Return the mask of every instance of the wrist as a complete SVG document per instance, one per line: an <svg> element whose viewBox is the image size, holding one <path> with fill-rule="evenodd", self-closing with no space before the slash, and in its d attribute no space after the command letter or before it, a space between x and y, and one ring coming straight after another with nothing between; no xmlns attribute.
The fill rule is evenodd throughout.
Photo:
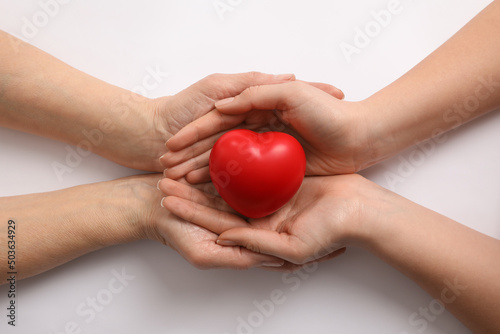
<svg viewBox="0 0 500 334"><path fill-rule="evenodd" d="M346 215L353 218L345 222L345 246L354 246L366 249L372 249L382 238L384 233L390 233L391 221L397 211L403 210L400 201L405 199L392 192L357 174L353 174L346 185L342 188L344 193L350 187L348 198L346 200L349 204L350 211Z"/></svg>
<svg viewBox="0 0 500 334"><path fill-rule="evenodd" d="M390 115L395 115L398 113L388 110L395 107L392 105L386 105L372 98L369 98L355 103L357 104L355 116L355 122L358 128L358 135L354 150L357 152L359 170L363 170L375 164L388 158L402 149L398 145L400 144L395 127L396 121Z"/></svg>
<svg viewBox="0 0 500 334"><path fill-rule="evenodd" d="M163 175L147 174L122 178L111 181L97 183L78 187L78 192L75 196L81 204L74 209L77 212L90 212L86 216L88 228L86 230L85 237L98 248L145 239L155 239L154 230L155 219L162 196L160 191L156 188L156 184ZM93 208L91 212L87 210Z"/></svg>
<svg viewBox="0 0 500 334"><path fill-rule="evenodd" d="M144 238L144 230L141 221L139 217L142 206L140 198L137 194L137 187L133 178L125 178L82 186L77 188L80 195L76 194L76 196L81 203L76 209L76 212L83 212L87 211L86 219L90 228L86 229L86 238L98 248L135 241ZM88 208L93 208L89 212Z"/></svg>
<svg viewBox="0 0 500 334"><path fill-rule="evenodd" d="M360 202L360 219L355 231L353 233L353 240L352 245L365 249L376 255L384 254L391 250L396 253L398 248L404 247L406 240L411 240L415 233L414 228L418 226L413 224L416 219L428 220L430 216L433 212L416 204L415 203L372 182L365 179L369 186L363 187L359 194Z"/></svg>
<svg viewBox="0 0 500 334"><path fill-rule="evenodd" d="M131 241L141 239L150 239L164 243L164 239L160 234L157 228L158 221L167 214L165 210L160 204L161 200L164 195L157 187L158 181L164 177L160 174L147 174L143 175L138 175L116 180L112 190L117 193L117 197L121 206L121 211L125 213L124 221L127 225L126 230Z"/></svg>
<svg viewBox="0 0 500 334"><path fill-rule="evenodd" d="M164 169L159 162L159 157L166 152L165 143L168 138L165 132L161 130L162 120L158 118L157 112L156 101L129 91L117 88L110 95L108 105L104 107L105 113L100 116L100 120L96 122L98 129L94 128L95 138L103 138L95 147L95 152L119 164L135 169L160 172Z"/></svg>

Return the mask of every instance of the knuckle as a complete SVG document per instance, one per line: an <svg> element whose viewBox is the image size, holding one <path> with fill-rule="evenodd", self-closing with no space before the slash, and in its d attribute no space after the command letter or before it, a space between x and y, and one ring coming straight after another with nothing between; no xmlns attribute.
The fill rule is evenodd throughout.
<svg viewBox="0 0 500 334"><path fill-rule="evenodd" d="M254 95L258 95L262 88L261 86L252 86L247 88L242 92L241 97L247 99Z"/></svg>
<svg viewBox="0 0 500 334"><path fill-rule="evenodd" d="M249 241L245 246L245 248L253 252L261 254L261 249L259 244L255 242L251 241Z"/></svg>
<svg viewBox="0 0 500 334"><path fill-rule="evenodd" d="M294 95L299 94L303 94L306 89L310 86L305 83L300 81L293 81L287 83L289 87L288 88L291 92Z"/></svg>
<svg viewBox="0 0 500 334"><path fill-rule="evenodd" d="M225 218L223 212L221 211L217 211L215 215L216 215L216 221L215 232L220 233L221 233L226 230L225 226L226 226Z"/></svg>
<svg viewBox="0 0 500 334"><path fill-rule="evenodd" d="M248 78L248 80L253 81L259 80L262 76L263 74L261 72L255 71L249 71L251 72L247 72L246 74Z"/></svg>
<svg viewBox="0 0 500 334"><path fill-rule="evenodd" d="M232 266L232 267L236 269L246 270L251 268L252 266L253 268L253 261L249 260L248 255L248 249L242 247L238 247L238 258L241 260Z"/></svg>
<svg viewBox="0 0 500 334"><path fill-rule="evenodd" d="M203 79L202 78L202 82L206 83L208 85L212 85L217 82L218 82L222 79L223 75L224 74L218 73L214 73L207 76Z"/></svg>

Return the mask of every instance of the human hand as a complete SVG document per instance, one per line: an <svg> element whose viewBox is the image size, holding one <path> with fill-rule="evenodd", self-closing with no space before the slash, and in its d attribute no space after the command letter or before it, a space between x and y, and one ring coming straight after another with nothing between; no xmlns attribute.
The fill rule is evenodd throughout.
<svg viewBox="0 0 500 334"><path fill-rule="evenodd" d="M140 222L142 237L162 242L175 250L189 262L196 267L201 269L218 268L246 269L252 267L279 267L285 262L270 255L259 254L245 249L225 247L216 243L218 235L229 228L247 226L245 221L221 221L221 223L203 227L197 226L179 217L159 205L164 195L156 187L165 190L165 181L157 182L162 179L160 175L149 174L142 176L137 176L127 180L134 193L134 199L137 203L134 210L136 220Z"/></svg>
<svg viewBox="0 0 500 334"><path fill-rule="evenodd" d="M198 156L211 148L218 137L214 135L239 126L259 131L282 131L291 134L297 138L304 148L307 159L306 175L330 175L356 172L370 164L373 153L368 138L368 127L373 125L365 119L366 109L361 102L354 103L339 100L340 94L297 81L275 85L263 85L248 88L241 94L231 99L216 102L217 109L207 114L185 127L166 144L170 150L163 158L164 163L169 169L165 172L168 177L175 178L188 174L188 180L193 183L207 181L208 168L202 168L193 172L191 171L202 166L201 160ZM208 153L203 162L208 166ZM193 158L198 160L193 164Z"/></svg>
<svg viewBox="0 0 500 334"><path fill-rule="evenodd" d="M294 74L276 75L250 72L237 74L215 74L208 76L173 96L168 96L155 99L149 99L129 92L121 93L121 98L114 105L116 117L120 122L118 131L107 137L114 137L114 141L108 141L110 145L101 145L95 148L96 152L111 160L128 167L144 170L162 172L164 168L158 159L166 152L165 142L186 125L213 110L215 101L239 94L245 89L253 85L274 84L295 80Z"/></svg>
<svg viewBox="0 0 500 334"><path fill-rule="evenodd" d="M168 196L164 201L165 206L169 211L194 224L211 229L215 226L239 225L238 227L227 229L218 236L217 244L228 246L240 246L259 253L273 255L288 261L281 269L293 269L308 262L325 260L336 256L343 252L346 246L359 246L367 242L372 224L378 217L378 201L387 191L356 174L323 177L306 177L302 186L294 197L282 208L272 215L247 222L232 210L220 197L198 190L193 186L166 179L162 181L162 189Z"/></svg>

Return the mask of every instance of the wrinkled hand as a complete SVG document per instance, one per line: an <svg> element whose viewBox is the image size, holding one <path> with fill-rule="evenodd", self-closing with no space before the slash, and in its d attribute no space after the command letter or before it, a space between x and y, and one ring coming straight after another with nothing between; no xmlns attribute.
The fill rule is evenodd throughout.
<svg viewBox="0 0 500 334"><path fill-rule="evenodd" d="M179 217L159 205L164 194L156 187L161 175L150 174L135 177L131 181L135 196L142 203L137 210L137 219L142 225L143 235L147 238L161 242L175 250L189 262L199 269L220 268L246 269L253 267L280 267L285 261L268 255L258 254L243 248L228 248L216 243L218 235L229 228L246 226L246 222L223 222L213 226L203 227L197 226ZM165 189L164 180L158 184L159 189Z"/></svg>
<svg viewBox="0 0 500 334"><path fill-rule="evenodd" d="M166 175L174 179L187 174L188 181L192 183L208 181L207 159L202 161L198 156L211 148L218 137L217 133L240 127L261 131L281 131L289 133L296 137L305 149L307 160L306 175L326 175L352 173L365 167L373 154L369 145L368 134L368 125L364 118L366 114L364 105L359 102L348 102L337 99L339 93L331 86L315 86L297 81L275 85L265 85L250 87L233 99L227 99L216 103L217 109L200 118L184 128L167 143L170 150L162 159L168 168Z"/></svg>
<svg viewBox="0 0 500 334"><path fill-rule="evenodd" d="M374 221L377 216L377 205L372 205L373 198L379 198L385 190L356 174L322 177L306 177L302 186L294 197L282 208L270 216L246 222L244 218L235 213L221 198L191 186L168 179L162 180L162 189L168 196L164 201L165 207L178 216L192 223L208 229L213 229L222 226L219 230L226 230L217 237L218 245L233 246L227 248L236 249L245 248L259 253L273 255L289 262L281 268L288 269L313 261L322 261L336 256L342 253L346 246L358 245L364 241L364 235L368 230L365 226ZM233 225L239 227L226 228Z"/></svg>
<svg viewBox="0 0 500 334"><path fill-rule="evenodd" d="M102 155L125 166L144 170L161 172L165 169L158 159L168 151L164 143L185 126L213 110L215 101L239 94L248 87L257 85L281 83L295 80L294 74L276 75L266 74L255 72L236 74L215 74L208 76L175 95L154 99L150 99L134 94L123 96L116 104L117 110L114 115L121 118L132 116L126 123L127 128L119 129L114 147L102 148L107 150ZM138 109L132 107L138 105Z"/></svg>

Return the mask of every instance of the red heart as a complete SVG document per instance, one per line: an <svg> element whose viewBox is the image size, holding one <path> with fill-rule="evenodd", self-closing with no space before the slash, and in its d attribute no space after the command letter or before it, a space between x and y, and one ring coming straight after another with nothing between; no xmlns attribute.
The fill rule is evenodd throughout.
<svg viewBox="0 0 500 334"><path fill-rule="evenodd" d="M260 218L268 215L278 210L292 198L299 188L305 175L306 161L304 150L298 141L288 134L277 132L256 133L251 130L232 130L220 137L215 144L210 155L209 168L212 181L220 195L232 208L247 217L254 218Z"/></svg>

